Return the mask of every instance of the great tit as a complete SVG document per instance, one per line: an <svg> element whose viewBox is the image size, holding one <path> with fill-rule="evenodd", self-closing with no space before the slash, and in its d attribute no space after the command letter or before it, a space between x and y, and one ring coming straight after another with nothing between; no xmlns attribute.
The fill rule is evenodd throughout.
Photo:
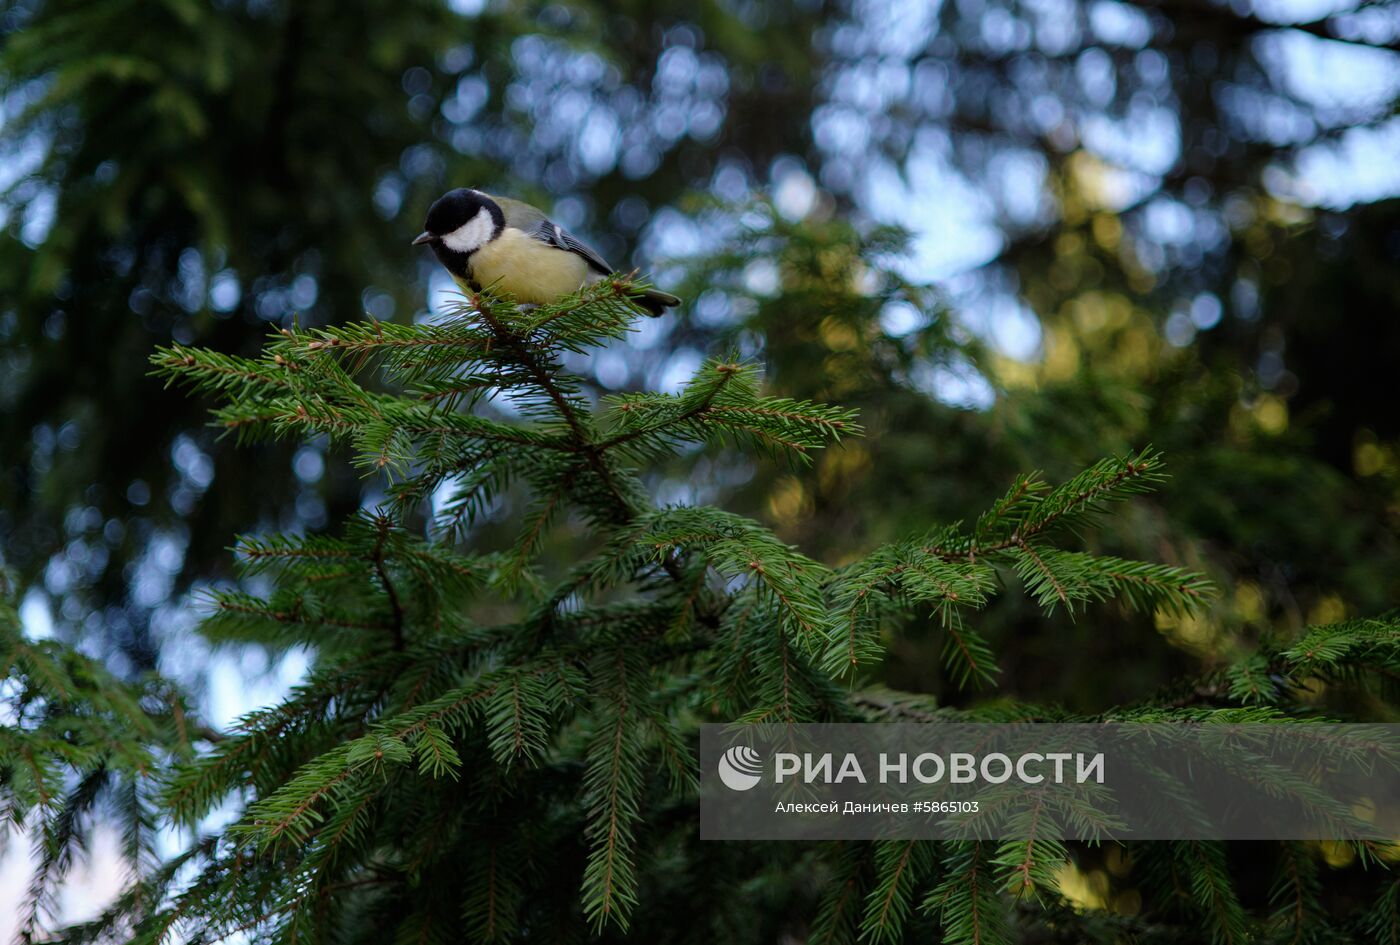
<svg viewBox="0 0 1400 945"><path fill-rule="evenodd" d="M449 191L432 204L427 215L424 232L413 240L413 245L430 244L439 260L462 288L475 292L489 286L508 293L521 303L547 304L614 273L613 269L595 250L585 245L535 207L514 199L495 197L473 189L461 188ZM681 302L678 296L648 288L634 300L655 317Z"/></svg>

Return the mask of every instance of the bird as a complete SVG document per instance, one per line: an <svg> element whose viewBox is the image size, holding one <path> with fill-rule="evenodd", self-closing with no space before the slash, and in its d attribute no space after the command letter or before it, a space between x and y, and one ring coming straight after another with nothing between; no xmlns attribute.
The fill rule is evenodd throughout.
<svg viewBox="0 0 1400 945"><path fill-rule="evenodd" d="M487 287L508 294L521 304L550 304L614 273L614 269L595 251L530 204L468 188L449 190L429 207L423 232L412 241L412 245L429 245L456 282L466 291L478 292ZM633 300L652 316L661 316L666 309L681 304L680 297L649 287L638 294Z"/></svg>

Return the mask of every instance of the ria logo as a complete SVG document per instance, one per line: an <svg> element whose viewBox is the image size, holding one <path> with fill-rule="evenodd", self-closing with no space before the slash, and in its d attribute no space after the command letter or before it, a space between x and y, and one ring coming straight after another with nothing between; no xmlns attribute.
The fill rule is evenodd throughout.
<svg viewBox="0 0 1400 945"><path fill-rule="evenodd" d="M724 785L734 791L747 791L758 785L761 779L762 769L762 757L751 747L741 745L732 747L721 756L717 766L719 776Z"/></svg>

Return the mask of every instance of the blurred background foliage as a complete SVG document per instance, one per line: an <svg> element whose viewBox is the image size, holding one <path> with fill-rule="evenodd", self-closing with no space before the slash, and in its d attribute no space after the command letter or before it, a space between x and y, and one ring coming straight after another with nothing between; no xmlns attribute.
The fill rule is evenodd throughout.
<svg viewBox="0 0 1400 945"><path fill-rule="evenodd" d="M1091 709L1141 699L1174 679L1315 623L1392 607L1400 590L1400 419L1393 385L1400 362L1400 57L1400 7L1343 0L943 0L568 2L249 0L17 0L0 16L0 561L19 578L29 632L75 639L123 675L156 668L194 680L209 656L190 636L189 590L227 577L236 531L332 529L380 489L316 443L237 448L206 425L206 407L147 378L146 354L170 340L248 354L282 324L427 317L448 291L431 258L408 247L429 202L446 188L468 184L533 200L625 269L640 265L689 304L581 365L601 392L677 385L705 354L731 349L763 360L776 392L859 407L868 435L795 470L760 467L721 452L691 456L654 477L663 501L705 501L758 515L809 554L836 565L908 529L972 515L1024 470L1062 478L1104 454L1155 444L1175 476L1164 491L1090 536L1096 550L1205 568L1226 591L1209 618L1184 621L1099 610L1046 622L1012 593L983 617L1003 665L997 695ZM898 638L885 682L966 701L943 677L933 626L910 625ZM506 503L471 538L484 544L514 512Z"/></svg>

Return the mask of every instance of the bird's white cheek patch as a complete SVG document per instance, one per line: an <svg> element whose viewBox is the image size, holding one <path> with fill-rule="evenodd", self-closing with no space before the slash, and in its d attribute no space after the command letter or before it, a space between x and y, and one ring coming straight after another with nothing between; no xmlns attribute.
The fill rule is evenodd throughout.
<svg viewBox="0 0 1400 945"><path fill-rule="evenodd" d="M443 244L453 251L464 253L470 253L478 249L490 239L494 230L494 221L488 209L482 207L472 219L455 230L441 237Z"/></svg>

